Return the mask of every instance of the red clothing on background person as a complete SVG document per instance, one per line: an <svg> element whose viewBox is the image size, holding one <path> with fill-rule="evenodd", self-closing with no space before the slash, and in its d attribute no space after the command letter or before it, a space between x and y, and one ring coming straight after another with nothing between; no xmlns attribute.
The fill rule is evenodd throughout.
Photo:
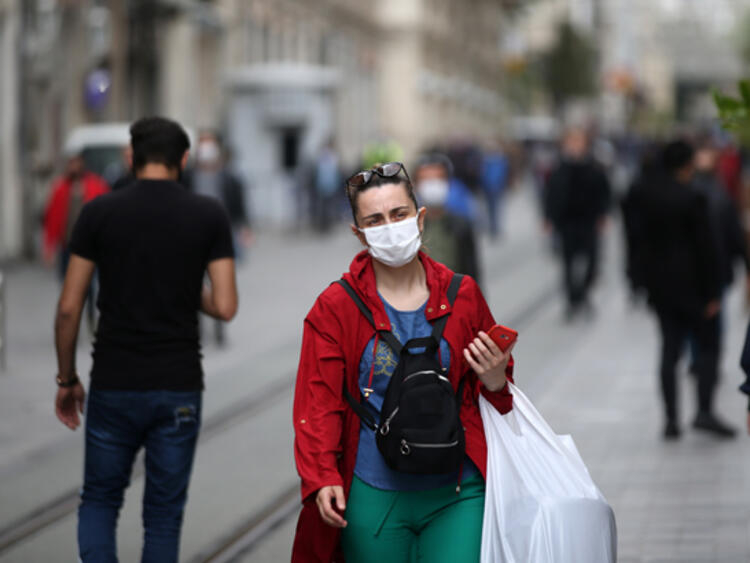
<svg viewBox="0 0 750 563"><path fill-rule="evenodd" d="M324 524L316 504L316 492L324 486L342 485L347 496L351 485L358 448L360 421L343 396L344 384L354 397L358 397L359 364L365 347L375 335L375 331L340 285L332 284L320 295L305 320L302 347L294 398L295 458L300 477L303 506L298 522L292 556L293 563L325 563L345 561L340 549L340 530ZM419 258L423 264L430 293L425 314L429 322L450 313L443 336L452 351L449 378L455 390L461 378L467 377L460 416L465 428L466 453L485 477L486 472L487 448L478 403L480 391L503 415L512 409L512 396L506 387L496 392L488 391L463 359L462 351L480 330L487 331L496 323L476 282L467 275L462 282L453 307L448 303L446 294L453 274L451 270L420 252ZM345 278L372 312L375 324L382 330L390 330L390 321L378 293L371 257L366 250L356 255ZM511 358L506 371L507 378L512 381L513 362Z"/></svg>
<svg viewBox="0 0 750 563"><path fill-rule="evenodd" d="M65 175L54 182L44 217L44 249L46 253L51 254L63 244L66 233L69 229L67 224L69 208L74 180L69 176ZM86 171L81 176L79 180L83 186L83 200L84 204L99 196L110 192L109 187L104 179L93 173Z"/></svg>
<svg viewBox="0 0 750 563"><path fill-rule="evenodd" d="M726 189L733 201L738 207L741 205L742 189L742 157L738 148L734 146L729 145L720 152L717 165L718 173Z"/></svg>

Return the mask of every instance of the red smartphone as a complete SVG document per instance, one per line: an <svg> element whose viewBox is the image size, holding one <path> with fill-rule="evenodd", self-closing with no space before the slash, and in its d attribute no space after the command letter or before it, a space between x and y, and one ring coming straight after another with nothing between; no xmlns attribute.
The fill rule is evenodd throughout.
<svg viewBox="0 0 750 563"><path fill-rule="evenodd" d="M515 342L518 336L518 332L501 325L494 325L487 333L490 337L504 353Z"/></svg>

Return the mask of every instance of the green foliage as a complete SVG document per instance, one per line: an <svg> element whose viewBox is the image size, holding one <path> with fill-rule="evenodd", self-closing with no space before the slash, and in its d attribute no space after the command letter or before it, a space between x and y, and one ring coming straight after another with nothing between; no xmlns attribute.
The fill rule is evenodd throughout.
<svg viewBox="0 0 750 563"><path fill-rule="evenodd" d="M744 146L750 147L750 80L743 80L738 83L739 97L733 97L722 93L714 88L713 95L714 99L722 126L729 131L733 132Z"/></svg>
<svg viewBox="0 0 750 563"><path fill-rule="evenodd" d="M561 108L571 98L590 96L597 92L597 52L592 40L567 22L559 24L556 42L543 58L545 83L557 107Z"/></svg>

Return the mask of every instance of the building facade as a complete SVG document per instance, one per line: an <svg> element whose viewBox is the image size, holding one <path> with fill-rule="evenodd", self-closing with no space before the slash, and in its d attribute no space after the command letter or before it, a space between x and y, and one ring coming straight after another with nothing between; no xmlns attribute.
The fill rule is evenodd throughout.
<svg viewBox="0 0 750 563"><path fill-rule="evenodd" d="M253 0L245 2L227 0L216 5L225 24L226 38L223 56L224 91L217 94L223 105L222 114L239 171L251 186L254 211L260 216L284 223L293 220L294 208L288 204L300 190L299 165L311 161L326 143L333 142L348 169L358 168L368 143L389 140L399 147L398 155L409 163L424 147L460 136L487 141L499 135L504 108L499 94L502 80L499 41L503 10L500 4L487 0L456 1L452 0L315 0Z"/></svg>
<svg viewBox="0 0 750 563"><path fill-rule="evenodd" d="M366 147L374 141L392 141L408 163L426 146L461 136L487 141L499 135L505 109L500 93L503 78L499 44L506 3L487 0L213 0L189 2L167 0L0 0L0 38L5 44L20 43L15 64L8 48L0 53L4 78L7 66L16 64L19 97L12 98L11 86L4 80L0 100L5 108L20 103L20 111L0 114L0 126L19 128L19 155L4 151L0 174L18 174L21 178L26 250L34 252L34 229L53 177L63 167L65 139L76 126L90 123L127 122L147 114L165 114L196 130L214 127L226 133L235 166L248 183L255 215L274 224L292 221L289 202L298 187L298 169L332 140L348 170L359 166ZM4 6L14 6L12 19Z"/></svg>
<svg viewBox="0 0 750 563"><path fill-rule="evenodd" d="M743 70L735 39L736 27L747 15L750 4L747 0L585 0L536 0L519 20L526 51L531 56L547 49L554 42L556 25L566 19L594 39L598 51L602 93L598 107L598 120L606 128L617 131L628 126L628 100L636 93L654 114L681 121L699 121L708 119L715 115L709 94L710 88L727 86L742 76Z"/></svg>
<svg viewBox="0 0 750 563"><path fill-rule="evenodd" d="M15 0L0 0L0 193L0 262L20 254L22 249L23 227L23 196L19 163L19 130L18 113L20 98L19 66L20 56L20 3Z"/></svg>

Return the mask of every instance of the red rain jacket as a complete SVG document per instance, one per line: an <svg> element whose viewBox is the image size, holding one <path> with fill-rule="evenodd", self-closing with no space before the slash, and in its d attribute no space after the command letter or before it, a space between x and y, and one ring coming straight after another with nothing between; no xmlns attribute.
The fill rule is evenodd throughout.
<svg viewBox="0 0 750 563"><path fill-rule="evenodd" d="M46 251L53 252L63 241L67 227L68 211L71 195L72 182L68 177L64 176L54 183L44 218L44 247ZM106 182L96 174L89 172L85 172L82 178L84 193L84 204L99 196L109 192L109 188Z"/></svg>
<svg viewBox="0 0 750 563"><path fill-rule="evenodd" d="M359 397L358 383L360 359L368 342L375 336L375 331L340 285L332 284L319 296L304 322L304 332L294 400L295 458L300 477L303 506L298 522L292 557L293 563L327 563L344 561L339 547L340 531L325 524L321 518L315 501L317 491L324 486L341 485L347 496L351 485L358 446L360 420L345 401L342 391L345 384L352 396ZM427 320L432 321L450 312L443 336L450 348L451 358L449 378L456 390L461 377L467 377L460 417L466 430L466 453L486 477L487 448L477 400L480 392L503 414L512 410L512 396L507 388L489 393L463 359L463 349L481 330L487 331L496 323L476 282L468 276L464 277L453 307L448 303L446 295L453 272L420 252L430 294L426 309ZM371 311L378 329L390 330L390 322L377 292L372 260L366 250L356 256L344 277L357 292ZM507 367L508 378L512 381L513 359Z"/></svg>

